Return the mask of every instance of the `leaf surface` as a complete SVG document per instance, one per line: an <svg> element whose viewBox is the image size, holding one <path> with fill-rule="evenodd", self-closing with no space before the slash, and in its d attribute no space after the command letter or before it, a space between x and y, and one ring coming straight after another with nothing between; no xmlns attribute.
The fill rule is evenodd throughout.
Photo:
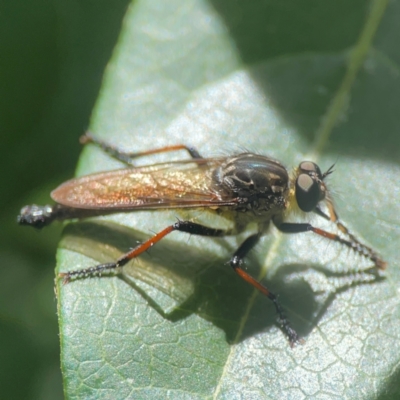
<svg viewBox="0 0 400 400"><path fill-rule="evenodd" d="M248 149L277 158L291 169L304 159L314 159L324 171L336 162L335 172L329 181L340 216L353 233L380 251L389 264L385 278L371 282L362 271L370 264L351 252L312 234L282 235L272 228L247 259L246 270L277 293L295 329L307 340L304 345L291 349L277 324L273 305L236 276L225 262L248 234L217 240L173 233L125 269L123 277L107 277L79 280L66 285L57 284L64 384L67 398L185 398L189 399L206 398L396 398L400 342L397 247L400 230L399 171L400 140L397 131L399 119L395 104L400 95L399 54L393 39L394 13L399 11L399 2L333 2L324 9L310 1L300 7L297 2L282 1L274 6L255 1L250 5L221 1L208 2L203 0L165 1L134 1L126 15L121 36L103 81L103 88L92 119L91 130L98 137L121 149L134 152L180 143L193 145L205 156L214 156ZM89 223L68 226L58 252L58 271L83 268L110 260L179 219L190 218L211 226L224 227L229 224L220 218L195 211L189 214L176 211L142 212L103 217ZM119 163L92 146L86 147L78 169L78 175L121 167ZM137 162L141 164L187 157L184 153L158 155ZM326 227L318 217L311 222Z"/></svg>

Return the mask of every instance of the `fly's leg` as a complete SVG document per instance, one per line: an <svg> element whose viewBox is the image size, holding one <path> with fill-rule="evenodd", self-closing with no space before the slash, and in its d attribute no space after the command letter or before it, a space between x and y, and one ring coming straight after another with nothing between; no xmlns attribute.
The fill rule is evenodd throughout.
<svg viewBox="0 0 400 400"><path fill-rule="evenodd" d="M217 237L223 236L228 233L224 230L211 228L189 221L179 221L174 224L169 226L146 241L140 244L130 251L122 256L114 262L102 264L82 270L75 270L59 274L59 276L63 278L64 285L73 279L80 278L84 278L92 276L99 276L104 273L111 273L122 267L130 261L149 249L170 233L174 231L179 231L197 235Z"/></svg>
<svg viewBox="0 0 400 400"><path fill-rule="evenodd" d="M215 237L220 237L231 233L221 229L216 229L208 227L189 221L179 221L174 224L169 226L146 241L140 244L114 262L101 264L89 268L59 273L59 277L63 279L63 283L66 284L75 279L97 276L114 272L149 249L173 231L178 231L196 235ZM291 346L298 342L303 342L291 327L276 296L260 283L242 269L243 259L259 240L260 234L248 237L234 254L230 260L230 264L236 273L243 279L269 298L274 304L277 311L282 328L289 340Z"/></svg>
<svg viewBox="0 0 400 400"><path fill-rule="evenodd" d="M142 152L125 152L120 150L115 147L108 144L100 140L93 136L90 132L86 132L80 139L81 144L93 143L99 147L111 156L116 159L130 166L131 166L134 159L139 157L166 152L182 150L186 150L193 159L201 159L203 158L195 148L191 147L181 144L171 146L167 146Z"/></svg>
<svg viewBox="0 0 400 400"><path fill-rule="evenodd" d="M352 234L350 234L346 227L342 224L337 220L331 218L332 222L336 222L339 229L349 237L349 239L345 239L334 233L328 232L322 229L315 227L308 223L283 223L273 220L276 226L282 233L295 233L308 232L310 231L328 239L339 243L351 249L362 256L372 261L375 267L382 270L386 268L387 263L378 256L373 250L359 242ZM322 211L318 209L317 213L328 218ZM335 217L337 217L335 212Z"/></svg>
<svg viewBox="0 0 400 400"><path fill-rule="evenodd" d="M282 329L289 341L291 348L297 343L303 343L303 340L299 338L298 334L291 326L276 295L271 292L267 287L263 285L242 269L243 260L250 250L256 245L260 238L260 234L256 234L247 238L233 255L230 261L230 265L239 276L258 290L272 301L274 305L279 318L279 321Z"/></svg>
<svg viewBox="0 0 400 400"><path fill-rule="evenodd" d="M387 263L383 260L380 257L373 249L365 245L358 240L348 229L340 220L332 202L328 198L327 205L329 213L329 220L334 223L335 223L339 230L346 235L347 235L352 242L359 247L366 256L368 258L373 261L375 266L379 269L384 269L387 267Z"/></svg>

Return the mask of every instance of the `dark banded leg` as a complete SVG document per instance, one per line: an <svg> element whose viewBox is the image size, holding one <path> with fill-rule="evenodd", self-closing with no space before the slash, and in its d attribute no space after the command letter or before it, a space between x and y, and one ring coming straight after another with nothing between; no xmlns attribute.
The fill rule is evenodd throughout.
<svg viewBox="0 0 400 400"><path fill-rule="evenodd" d="M347 235L350 239L352 241L358 245L366 255L366 257L373 261L376 267L383 270L387 267L387 263L382 259L380 257L373 249L361 243L348 229L344 224L340 221L332 202L328 200L327 204L330 218L330 220L336 224L340 231Z"/></svg>
<svg viewBox="0 0 400 400"><path fill-rule="evenodd" d="M100 264L96 266L80 270L76 270L63 273L59 273L59 276L63 278L63 283L66 284L72 279L77 278L82 278L92 276L99 276L104 273L109 273L123 266L133 259L137 257L157 243L167 235L174 231L179 231L197 235L217 237L220 236L224 236L227 232L224 230L211 228L189 221L179 221L174 224L169 226L152 237L143 243L140 244L114 262L110 263Z"/></svg>
<svg viewBox="0 0 400 400"><path fill-rule="evenodd" d="M142 152L124 152L111 145L100 140L93 136L90 132L86 132L80 139L81 144L93 143L99 147L104 151L114 158L130 166L132 166L133 159L144 156L166 152L182 150L186 150L190 155L194 159L201 159L203 158L195 148L191 147L181 144L171 146L167 146Z"/></svg>
<svg viewBox="0 0 400 400"><path fill-rule="evenodd" d="M260 238L260 234L255 234L246 239L232 257L230 261L230 264L236 273L244 280L250 284L273 302L276 309L281 327L288 339L291 347L292 347L297 343L302 343L303 341L298 335L296 331L291 327L289 322L283 311L283 309L276 295L269 291L269 289L256 280L241 268L244 258L252 248L256 245Z"/></svg>
<svg viewBox="0 0 400 400"><path fill-rule="evenodd" d="M216 237L225 236L228 232L224 230L211 228L189 221L179 221L174 224L169 226L122 256L114 262L102 264L92 267L80 270L76 270L60 273L58 277L63 278L63 284L67 284L74 279L84 278L92 276L100 276L104 273L111 273L146 251L173 231L179 231L197 235ZM302 341L291 327L276 296L260 283L243 270L241 266L243 259L259 240L261 235L257 234L247 238L232 257L230 263L235 272L244 280L249 283L267 297L273 302L277 311L282 328L289 340L291 346Z"/></svg>
<svg viewBox="0 0 400 400"><path fill-rule="evenodd" d="M345 239L334 233L328 232L322 229L315 227L308 223L278 223L274 221L275 225L281 232L288 233L298 233L311 231L321 236L342 244L343 245L353 250L357 253L373 262L378 269L386 269L386 262L381 259L373 250L359 242L347 229L347 228L336 219L331 222L335 222L340 230L349 237L349 240ZM318 209L318 214L331 219Z"/></svg>

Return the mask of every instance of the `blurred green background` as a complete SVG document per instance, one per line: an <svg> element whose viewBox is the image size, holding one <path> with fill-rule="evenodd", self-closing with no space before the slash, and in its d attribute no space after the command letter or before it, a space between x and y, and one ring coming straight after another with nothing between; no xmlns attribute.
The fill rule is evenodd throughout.
<svg viewBox="0 0 400 400"><path fill-rule="evenodd" d="M62 227L58 224L40 232L19 227L16 223L16 217L22 205L33 203L49 203L49 191L62 181L73 175L80 150L78 139L88 126L91 111L99 91L103 72L118 37L121 21L129 1L70 1L36 0L31 2L6 0L1 4L0 23L0 146L1 150L0 165L1 194L0 199L0 375L1 397L9 399L54 399L63 398L59 362L59 347L55 297L53 289L55 253Z"/></svg>

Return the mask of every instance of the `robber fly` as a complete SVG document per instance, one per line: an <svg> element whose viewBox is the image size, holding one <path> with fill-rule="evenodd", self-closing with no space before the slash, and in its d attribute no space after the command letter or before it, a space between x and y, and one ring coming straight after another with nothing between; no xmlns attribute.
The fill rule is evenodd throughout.
<svg viewBox="0 0 400 400"><path fill-rule="evenodd" d="M301 340L288 321L275 294L251 276L242 268L244 258L266 231L271 221L282 233L312 232L349 248L372 262L375 269L385 269L386 264L373 249L361 243L339 220L324 179L333 172L333 166L323 173L315 162L302 161L291 176L281 163L269 157L248 152L226 157L204 158L193 148L182 145L170 146L141 153L128 153L122 152L87 133L81 139L81 143L93 143L123 163L128 164L130 168L92 174L67 181L50 193L56 204L43 206L31 205L23 207L18 218L20 224L41 228L54 221L132 211L186 208L206 208L233 220L235 227L230 230L215 229L189 220L178 221L162 230L146 241L138 245L115 261L85 269L63 272L58 275L67 283L74 279L99 275L118 269L147 250L173 231L180 231L195 235L217 237L236 234L244 230L249 223L257 223L259 232L248 237L239 247L230 259L230 265L239 276L269 298L275 306L281 327L292 346ZM140 156L183 149L189 152L191 159L139 167L132 166L132 160ZM287 215L290 210L316 213L321 217L335 223L341 235L326 231L307 223L286 222Z"/></svg>

